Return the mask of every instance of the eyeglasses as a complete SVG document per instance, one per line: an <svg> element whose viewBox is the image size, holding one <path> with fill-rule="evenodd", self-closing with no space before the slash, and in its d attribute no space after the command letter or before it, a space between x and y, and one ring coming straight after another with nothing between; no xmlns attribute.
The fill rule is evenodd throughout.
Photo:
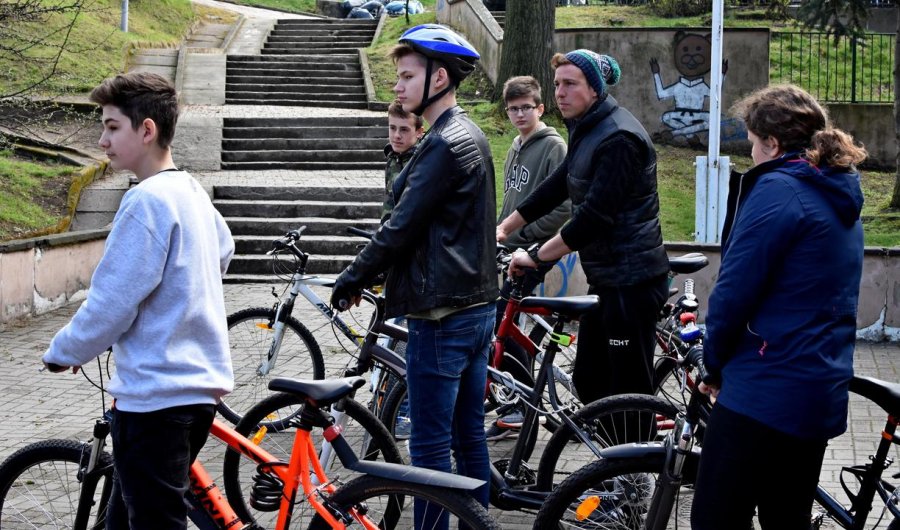
<svg viewBox="0 0 900 530"><path fill-rule="evenodd" d="M504 108L508 114L514 115L519 113L526 114L537 108L536 106L532 105L524 105L520 107L513 106Z"/></svg>

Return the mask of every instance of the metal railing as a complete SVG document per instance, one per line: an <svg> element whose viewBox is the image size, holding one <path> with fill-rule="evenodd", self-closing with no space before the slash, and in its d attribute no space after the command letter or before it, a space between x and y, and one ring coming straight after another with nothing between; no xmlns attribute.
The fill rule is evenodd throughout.
<svg viewBox="0 0 900 530"><path fill-rule="evenodd" d="M770 46L770 83L787 82L801 86L821 101L830 102L865 103L893 103L894 34L867 34L864 39L842 38L835 44L835 39L822 32L772 32Z"/></svg>

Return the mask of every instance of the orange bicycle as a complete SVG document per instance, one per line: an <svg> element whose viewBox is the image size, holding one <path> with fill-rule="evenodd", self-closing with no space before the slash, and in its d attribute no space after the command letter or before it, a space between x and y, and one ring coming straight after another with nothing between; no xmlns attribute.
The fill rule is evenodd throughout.
<svg viewBox="0 0 900 530"><path fill-rule="evenodd" d="M468 493L484 483L471 478L414 467L359 459L325 408L367 383L362 377L314 381L273 379L269 388L280 393L267 399L303 399L301 411L290 420L295 436L289 461L280 461L256 443L266 434L263 428L250 440L216 419L209 434L227 444L229 452L253 461L258 468L249 495L250 503L259 511L277 513L277 519L268 527L282 530L290 528L333 529L354 528L381 529L430 527L433 520L449 520L449 524L484 529L500 528ZM93 441L84 443L67 440L44 440L18 450L0 465L0 526L4 529L51 528L103 529L112 482L113 458L104 448L109 426L106 415L95 424ZM198 459L191 467L190 520L200 529L253 530L263 528L255 521L242 521ZM317 455L317 445L310 436L313 429L322 429L345 469L359 475L346 483L327 477ZM369 442L386 451L393 440L382 425L382 431ZM412 501L424 503L425 509L416 512L427 521L413 520ZM242 497L249 492L228 492Z"/></svg>

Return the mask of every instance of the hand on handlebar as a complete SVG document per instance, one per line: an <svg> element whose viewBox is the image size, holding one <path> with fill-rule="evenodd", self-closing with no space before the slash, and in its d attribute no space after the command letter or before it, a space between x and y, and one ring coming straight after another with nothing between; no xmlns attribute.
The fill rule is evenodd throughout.
<svg viewBox="0 0 900 530"><path fill-rule="evenodd" d="M53 363L49 363L45 361L42 361L45 369L52 373L60 373L65 371L71 368L73 374L77 374L81 367L79 366L68 366L60 365Z"/></svg>
<svg viewBox="0 0 900 530"><path fill-rule="evenodd" d="M508 270L510 278L523 275L525 273L524 269L536 269L537 265L527 253L520 249L513 254L509 266Z"/></svg>
<svg viewBox="0 0 900 530"><path fill-rule="evenodd" d="M362 298L362 293L361 289L353 287L347 285L343 275L340 275L335 282L330 300L332 307L339 311L343 311L349 309L352 305L359 306Z"/></svg>
<svg viewBox="0 0 900 530"><path fill-rule="evenodd" d="M718 395L720 391L720 387L715 385L709 385L701 381L697 388L700 392L711 397L713 400L717 399Z"/></svg>

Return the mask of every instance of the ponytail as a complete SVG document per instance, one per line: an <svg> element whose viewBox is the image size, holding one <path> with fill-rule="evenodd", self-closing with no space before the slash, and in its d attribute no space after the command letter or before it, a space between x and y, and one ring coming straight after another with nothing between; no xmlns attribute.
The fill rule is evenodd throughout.
<svg viewBox="0 0 900 530"><path fill-rule="evenodd" d="M868 156L866 149L861 145L856 145L849 134L839 129L830 126L814 133L811 140L811 147L806 150L806 157L814 165L824 165L839 168L849 168L863 162Z"/></svg>

